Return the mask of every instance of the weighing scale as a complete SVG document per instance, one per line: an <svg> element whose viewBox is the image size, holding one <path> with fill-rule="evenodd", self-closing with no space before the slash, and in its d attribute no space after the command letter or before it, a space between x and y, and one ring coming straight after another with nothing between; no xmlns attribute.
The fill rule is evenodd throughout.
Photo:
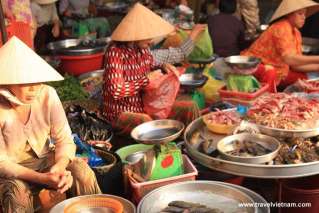
<svg viewBox="0 0 319 213"><path fill-rule="evenodd" d="M180 136L184 129L184 123L174 120L165 119L163 120L156 120L144 123L140 125L133 129L131 133L131 137L139 143L154 145L152 150L154 154L150 154L148 150L143 157L144 163L138 165L145 165L150 168L144 168L144 174L150 180L156 180L184 174L184 170L181 150L179 149L173 141Z"/></svg>

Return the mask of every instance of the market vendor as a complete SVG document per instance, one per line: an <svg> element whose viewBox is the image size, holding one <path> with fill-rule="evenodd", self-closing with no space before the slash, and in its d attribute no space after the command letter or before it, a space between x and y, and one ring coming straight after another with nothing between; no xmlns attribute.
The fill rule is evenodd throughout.
<svg viewBox="0 0 319 213"><path fill-rule="evenodd" d="M63 77L17 38L13 36L0 50L0 69L1 75L0 84L0 199L3 213L20 212L34 212L33 203L33 196L43 188L48 188L63 193L67 191L68 195L75 196L101 193L94 173L83 160L75 159L75 146L67 120L61 103L54 89L44 84L44 82L63 80Z"/></svg>
<svg viewBox="0 0 319 213"><path fill-rule="evenodd" d="M299 29L304 25L306 17L319 10L319 4L310 0L283 0L275 12L271 20L271 26L246 50L242 52L242 55L259 57L263 64L270 65L275 69L258 69L255 75L259 81L269 83L271 87L275 87L279 85L285 87L293 83L299 79L307 79L310 72L319 72L319 56L306 56L302 54L302 38Z"/></svg>
<svg viewBox="0 0 319 213"><path fill-rule="evenodd" d="M55 4L57 0L32 0L31 2L31 6L32 14L35 19L37 23L37 29L34 40L34 45L36 50L39 51L39 50L43 50L49 42L55 41L60 35L60 29L61 25L60 20L57 13L57 9Z"/></svg>
<svg viewBox="0 0 319 213"><path fill-rule="evenodd" d="M80 32L82 28L86 28L91 33L97 32L97 37L107 37L110 33L110 28L109 23L107 19L103 17L96 17L96 9L94 3L89 0L61 0L59 6L59 12L63 18L63 23L64 27L69 28L77 28ZM77 33L81 36L82 32ZM71 35L74 36L79 36L77 35Z"/></svg>
<svg viewBox="0 0 319 213"><path fill-rule="evenodd" d="M177 48L150 50L152 39L164 36L174 31L174 27L147 8L138 3L136 3L112 34L113 43L109 46L106 52L104 77L105 83L103 91L104 101L104 109L103 113L108 120L112 122L116 129L123 130L123 133L129 133L133 128L141 123L152 120L151 115L144 114L142 96L143 90L150 82L149 77L151 70L155 70L155 67L160 67L167 63L173 64L184 60L187 55L191 52L194 46L193 40L204 30L205 26L201 25L195 25L187 40L181 46ZM176 101L169 117L183 121L186 125L192 120L199 116L198 106L192 100L177 103Z"/></svg>

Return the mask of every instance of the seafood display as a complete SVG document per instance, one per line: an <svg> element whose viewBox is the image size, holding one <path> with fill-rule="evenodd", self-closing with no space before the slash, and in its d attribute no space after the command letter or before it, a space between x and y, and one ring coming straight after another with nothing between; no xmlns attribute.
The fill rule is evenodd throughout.
<svg viewBox="0 0 319 213"><path fill-rule="evenodd" d="M301 79L299 79L297 83L296 83L298 87L300 87L303 91L310 92L310 93L313 92L318 92L319 90L319 81L309 81Z"/></svg>
<svg viewBox="0 0 319 213"><path fill-rule="evenodd" d="M78 105L71 105L66 108L66 112L67 118L71 128L72 132L78 134L81 139L82 140L87 142L91 140L94 141L106 141L111 137L112 133L111 129L111 125L97 116L97 114L93 112L90 112Z"/></svg>
<svg viewBox="0 0 319 213"><path fill-rule="evenodd" d="M233 110L227 111L221 111L217 110L219 111L209 113L203 117L203 120L209 130L215 133L220 134L230 134L234 131L235 127L239 124L241 120L240 116L237 112Z"/></svg>
<svg viewBox="0 0 319 213"><path fill-rule="evenodd" d="M269 94L261 97L256 100L252 105L247 114L249 119L253 122L257 124L269 127L274 128L289 130L298 130L313 129L318 127L319 113L319 101L315 99L311 99L300 97L295 96L283 93L279 93L275 94Z"/></svg>
<svg viewBox="0 0 319 213"><path fill-rule="evenodd" d="M231 155L245 157L259 156L267 154L272 152L272 150L266 148L259 144L252 141L247 140L241 141L237 140L233 142L235 147L235 149L227 152L226 153Z"/></svg>
<svg viewBox="0 0 319 213"><path fill-rule="evenodd" d="M187 202L181 201L173 201L169 203L167 207L160 212L161 213L222 213L224 212L219 209L215 208L209 208L204 205L203 205L196 203Z"/></svg>
<svg viewBox="0 0 319 213"><path fill-rule="evenodd" d="M291 141L287 142L284 143L279 151L279 153L276 158L275 158L273 163L277 165L280 164L296 164L312 162L317 161L319 160L319 145L318 138L304 139L300 138L296 138Z"/></svg>
<svg viewBox="0 0 319 213"><path fill-rule="evenodd" d="M221 111L217 110L216 112L212 112L206 115L205 116L205 121L212 124L217 124L230 125L234 125L240 123L241 119L238 113L234 111Z"/></svg>

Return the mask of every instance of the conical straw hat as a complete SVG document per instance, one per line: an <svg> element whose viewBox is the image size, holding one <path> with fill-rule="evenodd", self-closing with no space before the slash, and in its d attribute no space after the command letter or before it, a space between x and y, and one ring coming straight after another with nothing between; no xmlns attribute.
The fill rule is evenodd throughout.
<svg viewBox="0 0 319 213"><path fill-rule="evenodd" d="M271 22L272 22L280 18L284 17L284 16L301 9L307 8L307 16L309 16L313 14L319 10L319 4L311 0L283 0L273 15L270 21Z"/></svg>
<svg viewBox="0 0 319 213"><path fill-rule="evenodd" d="M35 2L39 4L44 4L42 5L46 4L50 4L55 2L59 0L32 0Z"/></svg>
<svg viewBox="0 0 319 213"><path fill-rule="evenodd" d="M125 16L121 22L117 27L111 36L112 40L117 41L136 41L140 40L151 39L163 36L168 34L174 31L174 26L169 23L153 12L139 3L136 3L126 16Z"/></svg>
<svg viewBox="0 0 319 213"><path fill-rule="evenodd" d="M25 44L20 40L17 37L13 36L5 45L0 48L0 85L24 84L46 82L63 80L63 77L44 60Z"/></svg>

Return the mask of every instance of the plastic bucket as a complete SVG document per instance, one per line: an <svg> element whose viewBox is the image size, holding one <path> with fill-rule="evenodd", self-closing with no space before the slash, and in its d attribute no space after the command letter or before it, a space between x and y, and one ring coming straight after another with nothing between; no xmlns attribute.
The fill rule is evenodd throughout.
<svg viewBox="0 0 319 213"><path fill-rule="evenodd" d="M68 73L75 76L78 76L84 73L90 72L96 70L102 69L103 66L104 52L99 53L90 55L69 56L64 55L60 55L59 58L61 62L59 69L63 72Z"/></svg>
<svg viewBox="0 0 319 213"><path fill-rule="evenodd" d="M319 213L319 176L318 176L305 177L307 178L290 179L282 181L281 201L286 204L290 203L294 203L297 205L307 205L308 202L312 205L310 207L302 206L282 208L280 213L301 213L299 212L306 213Z"/></svg>

